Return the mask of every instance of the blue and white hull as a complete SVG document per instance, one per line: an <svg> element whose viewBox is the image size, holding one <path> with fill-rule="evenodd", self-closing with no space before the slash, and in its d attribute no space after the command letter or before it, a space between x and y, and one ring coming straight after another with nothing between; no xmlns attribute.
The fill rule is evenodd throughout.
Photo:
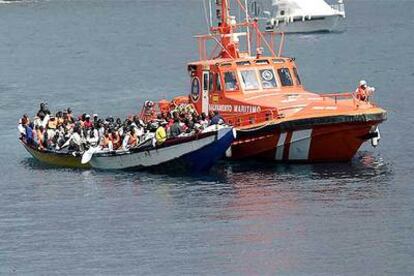
<svg viewBox="0 0 414 276"><path fill-rule="evenodd" d="M231 145L235 137L234 136L233 128L229 127L220 127L216 130L188 137L177 138L170 141L168 140L161 146L155 147L149 146L127 151L99 152L94 154L89 163L93 168L105 170L134 170L158 167L164 170L169 170L184 169L193 172L208 170L217 160L224 156L225 152Z"/></svg>

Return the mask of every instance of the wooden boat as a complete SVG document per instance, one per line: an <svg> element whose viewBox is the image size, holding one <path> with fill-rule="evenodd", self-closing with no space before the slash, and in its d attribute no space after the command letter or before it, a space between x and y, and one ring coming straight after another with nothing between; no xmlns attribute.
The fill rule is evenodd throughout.
<svg viewBox="0 0 414 276"><path fill-rule="evenodd" d="M41 162L52 166L61 167L72 168L87 169L91 168L90 164L81 164L81 156L82 155L78 154L74 156L72 153L65 151L60 152L47 150L41 150L36 147L32 145L29 145L22 140L20 140L23 145L28 152L37 160Z"/></svg>
<svg viewBox="0 0 414 276"><path fill-rule="evenodd" d="M161 168L165 171L174 170L187 170L193 172L198 172L207 170L219 159L223 157L235 138L235 132L232 127L224 126L212 126L209 131L194 135L169 139L159 146L153 146L152 140L148 140L136 148L131 149L127 151L122 150L116 151L103 151L92 154L92 157L88 163L82 163L82 154L77 152L42 150L21 140L20 141L28 152L37 160L41 162L52 166L61 167L85 169L95 168L105 170L127 169L132 170L151 168Z"/></svg>
<svg viewBox="0 0 414 276"><path fill-rule="evenodd" d="M151 142L127 151L120 151L102 152L94 153L89 163L94 169L111 170L133 170L149 168L153 168L160 169L164 171L175 170L184 170L192 172L198 172L208 170L216 161L224 156L226 151L230 146L234 139L233 127L217 126L213 126L216 130L185 137L179 137L165 141L162 145L153 147Z"/></svg>
<svg viewBox="0 0 414 276"><path fill-rule="evenodd" d="M212 111L219 111L227 122L234 125L237 131L237 138L227 152L227 157L234 159L251 158L273 160L283 162L316 162L347 161L351 159L363 143L373 138L376 145L379 137L378 125L386 119L387 112L375 104L370 97L365 100L358 99L354 93L347 92L343 93L320 94L308 91L301 82L294 58L282 56L284 35L280 33L280 43L278 51L274 50L275 32L260 32L257 21L251 19L245 6L238 0L233 7L238 5L244 18L242 22L237 22L236 17L230 15L230 6L228 0L215 1L217 20L210 19L210 34L195 36L198 40L200 60L188 64L191 87L187 100L188 104L194 105L197 111L207 114ZM183 96L173 99L173 103L178 99L182 102ZM240 47L241 41L245 43L244 47Z"/></svg>

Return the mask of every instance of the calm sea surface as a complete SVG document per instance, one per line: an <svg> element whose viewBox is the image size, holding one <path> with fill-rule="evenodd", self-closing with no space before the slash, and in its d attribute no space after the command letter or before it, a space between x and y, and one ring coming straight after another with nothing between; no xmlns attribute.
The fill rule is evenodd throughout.
<svg viewBox="0 0 414 276"><path fill-rule="evenodd" d="M221 162L209 174L198 176L178 176L122 172L113 173L49 168L34 161L18 142L16 124L21 113L36 113L40 101L47 101L53 110L71 107L76 112L96 112L103 115L125 116L138 110L145 99L169 98L188 91L186 63L198 57L193 35L206 32L201 1L185 0L111 1L107 0L57 1L18 2L0 5L0 274L69 275L187 274L302 275L359 275L414 274L414 101L413 90L414 68L414 1L347 1L347 32L338 34L288 35L285 54L296 57L305 87L315 91L353 91L361 77L377 88L376 101L389 111L389 119L381 128L383 140L377 149L365 145L352 162L347 164L283 165L243 162Z"/></svg>

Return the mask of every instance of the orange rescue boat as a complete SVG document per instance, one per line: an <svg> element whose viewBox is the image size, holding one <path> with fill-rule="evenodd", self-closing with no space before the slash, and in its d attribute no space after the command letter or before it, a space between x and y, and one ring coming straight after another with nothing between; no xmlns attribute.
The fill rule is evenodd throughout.
<svg viewBox="0 0 414 276"><path fill-rule="evenodd" d="M379 139L378 125L386 119L386 111L379 107L368 98L362 100L352 93L318 94L306 90L300 80L294 58L281 57L284 37L282 33L260 33L257 21L250 18L241 0L235 0L243 13L244 20L240 24L230 13L229 0L215 0L214 4L216 9L217 21L214 25L210 15L210 34L197 36L201 60L188 64L188 70L191 80L191 90L187 101L194 105L197 111L207 113L217 110L223 118L237 128L237 138L227 152L227 157L235 159L256 158L288 162L316 162L349 161L364 142L371 139L375 146ZM281 38L277 53L273 48L276 35ZM245 44L241 51L241 39ZM257 50L252 56L252 48ZM211 41L215 45L207 45Z"/></svg>

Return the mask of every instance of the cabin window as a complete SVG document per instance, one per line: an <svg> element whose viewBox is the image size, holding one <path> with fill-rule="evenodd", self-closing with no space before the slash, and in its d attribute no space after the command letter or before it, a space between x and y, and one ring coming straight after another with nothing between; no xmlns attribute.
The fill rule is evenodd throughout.
<svg viewBox="0 0 414 276"><path fill-rule="evenodd" d="M194 102L196 102L198 99L200 95L200 82L198 78L196 76L194 79L193 77L191 88L191 96Z"/></svg>
<svg viewBox="0 0 414 276"><path fill-rule="evenodd" d="M209 89L208 87L209 83L208 79L209 74L203 73L203 89L204 91L208 91Z"/></svg>
<svg viewBox="0 0 414 276"><path fill-rule="evenodd" d="M245 90L256 90L260 89L260 88L256 73L256 70L244 70L240 72Z"/></svg>
<svg viewBox="0 0 414 276"><path fill-rule="evenodd" d="M239 66L243 66L250 65L250 62L248 61L239 61L241 62L237 62L235 63Z"/></svg>
<svg viewBox="0 0 414 276"><path fill-rule="evenodd" d="M213 89L214 80L213 77L213 73L210 72L209 75L209 89L208 89L210 93Z"/></svg>
<svg viewBox="0 0 414 276"><path fill-rule="evenodd" d="M238 90L237 78L236 77L235 73L231 71L227 72L226 71L224 77L225 87L226 91L231 91Z"/></svg>
<svg viewBox="0 0 414 276"><path fill-rule="evenodd" d="M293 86L293 82L288 68L281 68L277 70L279 71L278 72L282 86Z"/></svg>
<svg viewBox="0 0 414 276"><path fill-rule="evenodd" d="M273 69L262 69L264 70L259 70L261 82L264 89L275 88L277 87L277 84Z"/></svg>
<svg viewBox="0 0 414 276"><path fill-rule="evenodd" d="M284 60L282 59L273 59L273 61L272 59L273 63L277 64L284 63Z"/></svg>
<svg viewBox="0 0 414 276"><path fill-rule="evenodd" d="M221 82L220 75L216 73L215 75L216 87L216 91L220 91L222 90L221 86Z"/></svg>
<svg viewBox="0 0 414 276"><path fill-rule="evenodd" d="M293 67L293 71L297 82L297 85L301 85L301 81L297 71L296 67Z"/></svg>

